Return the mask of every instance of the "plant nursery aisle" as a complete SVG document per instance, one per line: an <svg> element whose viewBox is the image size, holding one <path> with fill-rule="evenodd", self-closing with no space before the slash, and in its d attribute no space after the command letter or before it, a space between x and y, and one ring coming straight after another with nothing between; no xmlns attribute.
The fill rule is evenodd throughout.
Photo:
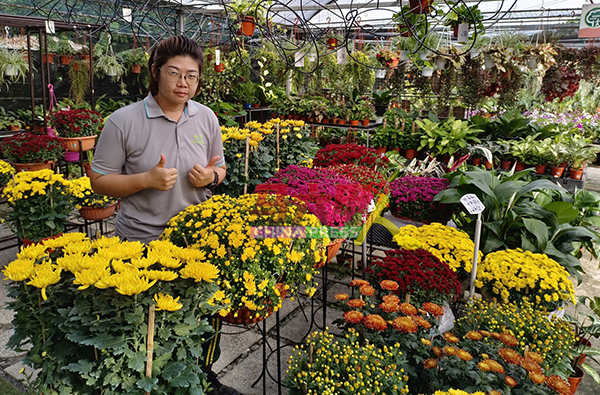
<svg viewBox="0 0 600 395"><path fill-rule="evenodd" d="M262 323L250 326L224 325L221 345L222 353L220 358L213 368L222 382L235 388L245 395L256 395L263 394L262 380L252 387L252 383L260 377L262 369L263 352L261 331ZM288 359L293 348L293 342L300 342L308 332L318 330L315 326L311 328L303 313L310 318L311 304L306 295L301 295L295 301L286 299L280 311L281 373L284 378ZM12 334L11 322L14 314L6 305L8 301L6 282L0 282L0 376L14 383L23 379L21 359L23 355L7 348L6 344ZM596 295L600 294L600 273L597 269L597 264L584 257L582 263L586 272L581 286L576 289L576 293ZM276 318L274 314L265 321L268 334L267 355L271 354L267 364L270 376L277 378L277 355L270 350L276 348ZM600 393L600 387L587 375L578 389L578 395L596 395ZM348 292L348 287L330 281L328 289L328 301L333 301L335 293ZM14 259L16 248L0 251L0 269ZM326 314L328 325L331 331L335 333L335 326L330 322L341 317L342 313L332 308L328 308ZM279 394L275 380L268 376L266 386L266 394L273 395ZM321 309L317 309L314 318L316 324L321 325L322 321ZM318 290L315 296L315 308L320 306L322 288ZM596 174L590 176L600 178L600 169L594 168ZM8 233L4 228L0 228L0 237ZM600 367L597 361L590 361L596 368ZM26 368L25 373L32 374L30 368ZM287 394L287 389L281 388L282 394ZM328 278L332 278L336 275L331 271ZM335 265L337 261L333 260L330 264ZM360 259L356 254L356 262ZM597 348L600 344L592 344Z"/></svg>

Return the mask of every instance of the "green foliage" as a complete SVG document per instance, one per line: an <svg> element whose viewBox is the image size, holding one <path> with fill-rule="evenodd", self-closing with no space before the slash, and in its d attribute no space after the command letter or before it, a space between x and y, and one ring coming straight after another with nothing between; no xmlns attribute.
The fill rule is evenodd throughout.
<svg viewBox="0 0 600 395"><path fill-rule="evenodd" d="M449 119L442 124L437 118L430 119L416 120L416 123L422 131L420 149L426 148L432 156L444 155L445 154L452 155L457 152L463 151L468 142L481 142L476 136L482 131L467 121Z"/></svg>
<svg viewBox="0 0 600 395"><path fill-rule="evenodd" d="M4 83L8 89L10 83L18 82L20 79L24 84L25 79L29 72L29 64L25 56L21 51L11 50L3 47L0 51L0 84ZM9 71L15 74L8 75Z"/></svg>

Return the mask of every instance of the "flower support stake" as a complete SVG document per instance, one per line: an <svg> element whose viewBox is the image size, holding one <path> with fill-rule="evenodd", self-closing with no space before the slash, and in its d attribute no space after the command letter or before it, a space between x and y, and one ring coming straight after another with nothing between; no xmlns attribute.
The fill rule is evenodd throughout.
<svg viewBox="0 0 600 395"><path fill-rule="evenodd" d="M248 181L249 175L248 176L249 156L249 137L247 137L246 140L245 162L245 167L244 174L245 178L244 189L244 194L247 194L248 185Z"/></svg>
<svg viewBox="0 0 600 395"><path fill-rule="evenodd" d="M473 299L475 287L475 281L477 273L477 267L482 223L481 214L484 211L485 207L478 197L474 194L465 194L460 200L463 205L471 215L477 214L477 215L474 244L473 266L471 271L470 292L470 297Z"/></svg>
<svg viewBox="0 0 600 395"><path fill-rule="evenodd" d="M277 164L277 168L279 171L280 167L280 129L279 124L276 124L276 144Z"/></svg>
<svg viewBox="0 0 600 395"><path fill-rule="evenodd" d="M154 337L155 311L155 305L153 304L149 306L148 328L147 343L147 354L146 373L146 377L151 377L152 375L153 348ZM150 395L150 392L146 392L145 395Z"/></svg>

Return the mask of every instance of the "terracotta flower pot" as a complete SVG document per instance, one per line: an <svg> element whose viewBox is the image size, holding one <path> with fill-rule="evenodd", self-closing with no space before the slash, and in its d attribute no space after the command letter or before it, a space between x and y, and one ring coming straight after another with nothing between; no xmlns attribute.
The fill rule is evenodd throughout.
<svg viewBox="0 0 600 395"><path fill-rule="evenodd" d="M486 160L483 161L484 165L487 170L491 170L493 167L493 163L490 162Z"/></svg>
<svg viewBox="0 0 600 395"><path fill-rule="evenodd" d="M579 169L570 169L570 178L577 180L581 180L583 175L583 168Z"/></svg>
<svg viewBox="0 0 600 395"><path fill-rule="evenodd" d="M137 64L135 64L131 66L131 72L135 74L137 74L141 73L141 70L142 66Z"/></svg>
<svg viewBox="0 0 600 395"><path fill-rule="evenodd" d="M326 118L323 118L321 122L321 123L325 123L326 124L330 123L330 120Z"/></svg>
<svg viewBox="0 0 600 395"><path fill-rule="evenodd" d="M47 54L42 54L42 62L45 63L53 63L55 54L51 53Z"/></svg>
<svg viewBox="0 0 600 395"><path fill-rule="evenodd" d="M416 154L416 150L412 149L406 149L405 152L405 158L408 159L414 159Z"/></svg>
<svg viewBox="0 0 600 395"><path fill-rule="evenodd" d="M21 129L18 125L10 125L9 128L10 131L17 131Z"/></svg>
<svg viewBox="0 0 600 395"><path fill-rule="evenodd" d="M89 162L84 162L83 166L85 171L86 176L89 178L91 175L91 170L92 172L91 165Z"/></svg>
<svg viewBox="0 0 600 395"><path fill-rule="evenodd" d="M338 39L336 38L330 38L327 40L328 48L328 49L332 50L336 49L338 43Z"/></svg>
<svg viewBox="0 0 600 395"><path fill-rule="evenodd" d="M412 13L417 14L427 13L431 12L432 8L429 4L431 2L428 0L409 0L409 2L410 8Z"/></svg>
<svg viewBox="0 0 600 395"><path fill-rule="evenodd" d="M512 161L510 160L505 160L501 161L501 169L505 170L509 170L511 166Z"/></svg>
<svg viewBox="0 0 600 395"><path fill-rule="evenodd" d="M54 161L47 161L49 162L41 163L30 163L26 164L16 163L11 163L13 167L14 167L16 172L29 171L36 171L44 169L48 169L52 170L54 166Z"/></svg>
<svg viewBox="0 0 600 395"><path fill-rule="evenodd" d="M577 367L575 369L575 373L567 379L571 388L571 395L573 395L576 393L579 386L584 376L583 370L581 368Z"/></svg>
<svg viewBox="0 0 600 395"><path fill-rule="evenodd" d="M367 117L365 120L364 118L361 122L362 126L368 126L370 122L370 121Z"/></svg>
<svg viewBox="0 0 600 395"><path fill-rule="evenodd" d="M554 177L561 177L565 169L565 167L556 167L552 166L551 169L551 175Z"/></svg>
<svg viewBox="0 0 600 395"><path fill-rule="evenodd" d="M240 30L241 33L246 36L253 36L256 24L255 26L255 21L253 16L245 16L242 20Z"/></svg>
<svg viewBox="0 0 600 395"><path fill-rule="evenodd" d="M336 256L340 248L343 241L343 239L335 239L330 242L327 247L326 252L327 256L325 261L318 262L317 261L313 267L316 269L322 268Z"/></svg>
<svg viewBox="0 0 600 395"><path fill-rule="evenodd" d="M358 126L359 125L359 121L357 120L351 120L350 123L350 125L354 126Z"/></svg>
<svg viewBox="0 0 600 395"><path fill-rule="evenodd" d="M265 316L256 317L256 313L252 311L245 307L235 312L231 312L226 316L221 318L223 321L234 324L239 324L246 325L256 323L262 321L273 313L272 307L269 302L269 306L267 310L267 315ZM278 283L275 286L279 289L280 297L283 301L287 293L283 283Z"/></svg>
<svg viewBox="0 0 600 395"><path fill-rule="evenodd" d="M72 61L74 57L73 55L62 55L60 59L62 65L69 65Z"/></svg>
<svg viewBox="0 0 600 395"><path fill-rule="evenodd" d="M481 165L482 159L480 158L473 158L472 162L473 164L473 165L477 166Z"/></svg>
<svg viewBox="0 0 600 395"><path fill-rule="evenodd" d="M346 120L342 119L338 119L337 122L337 124L346 124L347 122Z"/></svg>
<svg viewBox="0 0 600 395"><path fill-rule="evenodd" d="M54 239L59 237L62 236L63 233L62 232L56 235L43 238L38 242L28 239L23 238L21 241L23 246L23 247L27 247L31 245L35 245L39 244L44 241Z"/></svg>
<svg viewBox="0 0 600 395"><path fill-rule="evenodd" d="M98 136L94 135L93 136L89 136L74 138L66 138L58 137L58 140L65 142L67 146L68 151L76 152L80 152L80 144L81 146L81 151L87 151L92 149L95 145L96 137Z"/></svg>
<svg viewBox="0 0 600 395"><path fill-rule="evenodd" d="M347 265L351 267L353 263L353 254L344 253L336 256L336 261L339 266L343 266Z"/></svg>
<svg viewBox="0 0 600 395"><path fill-rule="evenodd" d="M546 167L546 165L535 165L535 168L536 174L544 174Z"/></svg>
<svg viewBox="0 0 600 395"><path fill-rule="evenodd" d="M517 171L521 171L525 169L525 164L520 162L517 162L515 169Z"/></svg>
<svg viewBox="0 0 600 395"><path fill-rule="evenodd" d="M110 217L115 211L117 204L116 202L108 206L99 208L91 207L82 207L79 211L81 217L89 221L93 221L102 220Z"/></svg>

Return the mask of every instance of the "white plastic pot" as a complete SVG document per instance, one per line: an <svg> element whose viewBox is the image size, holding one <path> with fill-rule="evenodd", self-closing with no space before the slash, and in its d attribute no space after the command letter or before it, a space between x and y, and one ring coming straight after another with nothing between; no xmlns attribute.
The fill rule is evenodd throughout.
<svg viewBox="0 0 600 395"><path fill-rule="evenodd" d="M116 76L117 74L116 70L111 68L106 71L106 75L109 76Z"/></svg>
<svg viewBox="0 0 600 395"><path fill-rule="evenodd" d="M381 79L385 78L386 74L386 70L384 69L376 69L375 73L375 77Z"/></svg>
<svg viewBox="0 0 600 395"><path fill-rule="evenodd" d="M445 68L447 61L445 58L438 58L436 61L436 65L439 70L441 70L445 69Z"/></svg>
<svg viewBox="0 0 600 395"><path fill-rule="evenodd" d="M435 71L431 68L427 67L423 69L422 70L422 76L427 77L431 77L433 75L433 71Z"/></svg>
<svg viewBox="0 0 600 395"><path fill-rule="evenodd" d="M480 54L480 50L478 49L471 49L470 51L471 57L472 59L477 58Z"/></svg>
<svg viewBox="0 0 600 395"><path fill-rule="evenodd" d="M316 58L316 54L314 53L312 53L308 55L308 58L310 62L315 62Z"/></svg>
<svg viewBox="0 0 600 395"><path fill-rule="evenodd" d="M408 56L407 51L404 50L400 50L400 61L403 61L408 59Z"/></svg>
<svg viewBox="0 0 600 395"><path fill-rule="evenodd" d="M426 60L429 54L429 52L427 51L420 51L419 54L420 59L422 60Z"/></svg>
<svg viewBox="0 0 600 395"><path fill-rule="evenodd" d="M17 75L17 70L16 66L12 65L7 65L5 71L5 75L8 76L13 76Z"/></svg>
<svg viewBox="0 0 600 395"><path fill-rule="evenodd" d="M495 64L492 58L488 56L485 56L484 60L485 62L485 69L488 70L494 67Z"/></svg>
<svg viewBox="0 0 600 395"><path fill-rule="evenodd" d="M528 67L531 69L537 69L538 64L537 59L538 61L537 56L530 56L528 59Z"/></svg>

